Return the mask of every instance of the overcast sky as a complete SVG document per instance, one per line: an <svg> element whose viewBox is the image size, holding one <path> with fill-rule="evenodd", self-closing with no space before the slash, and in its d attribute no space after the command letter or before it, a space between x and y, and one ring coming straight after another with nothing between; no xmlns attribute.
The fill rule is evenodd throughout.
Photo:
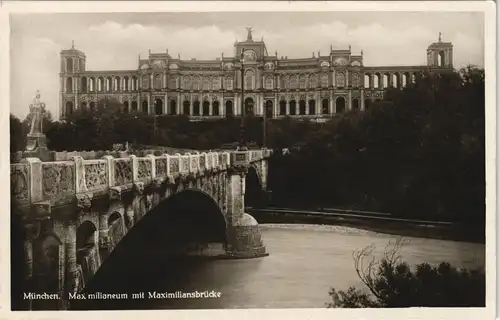
<svg viewBox="0 0 500 320"><path fill-rule="evenodd" d="M232 56L234 41L246 39L245 26L253 26L254 41L264 37L269 53L292 57L309 57L315 52L327 53L331 44L334 48L347 49L350 43L353 53L364 51L364 65L426 65L426 47L438 39L438 33L442 32L442 40L454 44L454 64L457 69L470 63L484 66L484 18L482 13L450 12L311 12L304 13L284 12L265 13L261 12L243 13L206 13L62 14L17 14L11 16L11 113L23 119L29 111L29 105L37 88L41 91L42 99L54 116L58 118L60 51L71 47L71 41L75 40L75 47L87 54L87 70L137 69L137 56L146 57L150 48L153 52L164 52L167 48L172 56L180 54L182 59L213 59L221 55Z"/></svg>

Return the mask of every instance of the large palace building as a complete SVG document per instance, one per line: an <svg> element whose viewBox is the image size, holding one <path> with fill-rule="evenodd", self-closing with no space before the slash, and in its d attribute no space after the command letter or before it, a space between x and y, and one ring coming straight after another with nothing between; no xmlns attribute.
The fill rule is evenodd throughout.
<svg viewBox="0 0 500 320"><path fill-rule="evenodd" d="M158 115L189 115L191 119L208 119L242 115L241 85L244 81L244 113L275 118L288 116L321 119L353 109L366 110L371 102L382 99L385 87L403 88L426 71L453 71L453 45L448 42L442 42L441 37L427 48L427 65L415 66L364 66L363 61L363 52L357 55L351 53L351 49L330 51L327 55L313 53L311 57L293 59L268 53L264 41L253 41L251 28L247 28L247 40L234 43L235 52L233 57L222 56L213 60L182 60L171 56L168 52L150 53L147 59L139 59L137 70L86 71L86 55L73 47L61 52L60 95L60 117L63 119L77 108L94 107L99 100L118 99L123 105L123 112L136 111Z"/></svg>

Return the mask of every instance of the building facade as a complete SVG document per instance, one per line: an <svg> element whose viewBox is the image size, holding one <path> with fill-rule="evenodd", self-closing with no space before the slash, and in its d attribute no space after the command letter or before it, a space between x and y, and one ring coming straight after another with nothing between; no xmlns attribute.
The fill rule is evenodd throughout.
<svg viewBox="0 0 500 320"><path fill-rule="evenodd" d="M163 53L150 53L147 59L139 58L137 70L86 71L86 53L73 48L61 51L60 94L60 118L64 118L78 108L94 107L100 100L115 99L123 103L123 112L141 112L158 115L187 115L192 119L210 119L242 115L242 111L269 118L278 118L287 116L322 119L353 109L366 110L373 101L382 99L385 87L403 88L426 71L453 71L453 45L448 42L441 42L441 34L438 41L431 44L427 50L427 65L413 66L364 66L363 61L363 52L357 55L351 53L351 48L344 50L330 50L329 54L314 53L308 58L291 59L275 54L269 54L264 41L253 41L252 30L248 28L247 40L234 43L234 57L220 57L213 60L182 60L171 56L167 51ZM244 98L242 102L242 81L244 86Z"/></svg>

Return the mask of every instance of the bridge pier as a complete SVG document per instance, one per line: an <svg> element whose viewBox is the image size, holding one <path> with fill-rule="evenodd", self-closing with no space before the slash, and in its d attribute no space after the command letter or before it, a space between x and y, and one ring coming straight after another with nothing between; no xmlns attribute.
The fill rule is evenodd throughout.
<svg viewBox="0 0 500 320"><path fill-rule="evenodd" d="M233 152L231 155L231 166L228 171L229 187L228 193L227 232L227 238L228 244L227 253L228 257L235 258L255 258L269 255L262 241L261 234L257 221L249 214L244 212L245 204L245 179L250 163L250 154L244 151L242 152Z"/></svg>

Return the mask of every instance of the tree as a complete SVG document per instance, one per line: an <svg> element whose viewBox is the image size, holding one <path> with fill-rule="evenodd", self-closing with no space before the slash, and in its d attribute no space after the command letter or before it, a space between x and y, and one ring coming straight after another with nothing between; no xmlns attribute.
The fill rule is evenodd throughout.
<svg viewBox="0 0 500 320"><path fill-rule="evenodd" d="M10 152L21 151L25 149L26 143L26 129L22 122L17 117L10 113Z"/></svg>
<svg viewBox="0 0 500 320"><path fill-rule="evenodd" d="M349 308L382 307L386 308L399 307L485 307L485 277L484 270L475 269L471 270L454 268L449 263L443 262L438 266L434 267L426 263L417 265L415 272L411 270L408 264L401 261L400 252L403 241L400 239L389 244L386 248L383 259L378 262L372 254L373 246L369 246L353 253L355 270L369 292L352 287L345 291L338 291L333 287L329 293L333 302L326 304L331 308L345 307Z"/></svg>

